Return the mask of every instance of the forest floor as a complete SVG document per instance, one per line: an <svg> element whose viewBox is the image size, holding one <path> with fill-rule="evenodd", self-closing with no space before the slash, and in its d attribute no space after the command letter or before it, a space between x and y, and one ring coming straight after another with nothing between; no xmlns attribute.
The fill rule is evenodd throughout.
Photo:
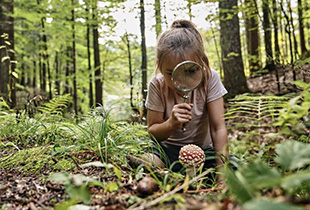
<svg viewBox="0 0 310 210"><path fill-rule="evenodd" d="M36 210L39 209L50 209L57 208L57 204L68 199L69 197L65 190L65 185L50 181L47 177L51 172L49 161L56 163L60 160L50 157L45 160L47 164L38 171L33 171L28 165L28 170L19 170L27 164L21 160L17 166L10 170L0 169L0 208L9 210L24 209ZM135 203L141 203L142 198L136 191L137 182L135 178L132 178L126 168L122 168L122 173L121 184L119 184L118 190L107 192L103 187L89 186L92 195L91 204L87 206L83 205L70 209L93 209L116 210L128 209L130 206L135 207L139 207ZM225 195L226 188L222 191L218 191L204 192L193 194L188 193L165 202L160 202L156 205L146 209L242 209L233 199L223 195ZM253 93L282 95L296 90L296 87L289 83L292 79L292 69L287 67L283 73L284 68L280 67L281 72L280 81L281 93L278 92L277 82L275 72L258 77L248 79L248 86ZM91 167L81 168L80 165L91 161L99 161L101 160L99 155L90 150L85 150L74 153L74 157L67 157L69 167L63 170L75 174L80 174L97 179L105 179L112 182L117 177L113 176L107 177L103 176L103 169L96 167ZM0 156L4 162L6 157L10 157L18 150L5 148L0 152ZM297 74L297 80L301 80L306 82L310 82L310 76L309 72L302 72ZM160 192L155 192L155 194L148 197L149 201L158 197ZM228 130L230 136L236 136L236 130ZM65 207L70 205L70 202L66 203L57 209L68 209ZM5 143L10 141L10 139L2 139L1 142ZM248 132L240 130L237 135L246 135L241 132ZM276 192L266 192L275 196ZM287 198L279 195L279 200ZM35 145L28 145L27 148L35 147ZM305 207L310 209L310 204L306 204ZM310 69L310 66L305 66L304 69ZM39 152L34 151L39 157ZM57 171L62 171L60 167ZM33 167L36 166L34 161Z"/></svg>

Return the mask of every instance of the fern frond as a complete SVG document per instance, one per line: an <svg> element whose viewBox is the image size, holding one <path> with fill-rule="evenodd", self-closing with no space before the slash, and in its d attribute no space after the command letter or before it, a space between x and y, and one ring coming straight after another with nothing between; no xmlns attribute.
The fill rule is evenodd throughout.
<svg viewBox="0 0 310 210"><path fill-rule="evenodd" d="M42 105L39 109L39 111L40 111L47 114L54 115L58 115L63 114L64 109L68 107L68 106L72 100L72 98L70 94L64 94L66 95L59 96L54 98L48 102Z"/></svg>

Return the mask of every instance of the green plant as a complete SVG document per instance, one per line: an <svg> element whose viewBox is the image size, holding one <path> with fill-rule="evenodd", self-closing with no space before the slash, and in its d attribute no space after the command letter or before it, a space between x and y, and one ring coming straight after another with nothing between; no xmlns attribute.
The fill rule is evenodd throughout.
<svg viewBox="0 0 310 210"><path fill-rule="evenodd" d="M40 111L47 114L54 115L63 115L64 111L65 108L68 107L69 104L72 100L72 98L70 94L66 94L64 95L58 96L49 101L50 102L44 103L40 108L39 106L39 111Z"/></svg>
<svg viewBox="0 0 310 210"><path fill-rule="evenodd" d="M274 124L274 126L279 126L281 133L291 136L296 139L303 140L309 143L310 137L310 116L309 112L310 108L310 84L305 82L297 81L292 82L304 91L299 92L299 95L291 99L286 105L280 112L278 120Z"/></svg>
<svg viewBox="0 0 310 210"><path fill-rule="evenodd" d="M252 205L247 202L261 202L261 205L266 205L265 201L255 201L255 199L264 196L263 192L270 189L280 188L287 195L301 199L308 200L310 193L310 189L303 186L310 181L310 154L309 156L310 145L296 141L286 141L286 142L276 145L275 151L277 155L274 161L278 164L278 168L271 167L259 159L255 161L242 166L235 172L228 168L226 170L227 184L231 193L233 194L238 202L245 205L246 209L252 209ZM282 207L285 204L278 204ZM271 203L271 206L276 204Z"/></svg>
<svg viewBox="0 0 310 210"><path fill-rule="evenodd" d="M271 130L273 130L273 124L277 119L279 115L279 111L285 106L289 98L282 96L266 96L258 95L245 94L236 96L233 100L229 100L229 108L226 114L225 113L225 118L228 122L228 129L237 129L246 132L246 136L242 139L251 139L254 137L259 137L258 141L259 145L262 141L262 136L268 136ZM266 129L269 132L265 132Z"/></svg>

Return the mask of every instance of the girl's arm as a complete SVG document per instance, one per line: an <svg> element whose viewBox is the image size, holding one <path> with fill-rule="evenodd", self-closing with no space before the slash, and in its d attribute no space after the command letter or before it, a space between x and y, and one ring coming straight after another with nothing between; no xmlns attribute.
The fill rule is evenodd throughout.
<svg viewBox="0 0 310 210"><path fill-rule="evenodd" d="M167 139L173 132L174 131L178 129L181 129L184 123L188 123L191 119L191 112L192 104L183 103L181 104L174 105L171 116L168 120L164 121L164 117L162 112L153 111L148 109L147 112L147 117L148 131L159 141L163 141Z"/></svg>
<svg viewBox="0 0 310 210"><path fill-rule="evenodd" d="M210 121L210 127L211 135L213 142L214 149L216 154L218 155L216 161L217 168L219 169L222 167L220 167L223 163L220 156L224 156L224 160L229 158L229 154L228 141L227 132L224 117L224 107L223 98L220 98L207 104L208 113ZM220 180L218 181L221 181L221 177L219 178Z"/></svg>

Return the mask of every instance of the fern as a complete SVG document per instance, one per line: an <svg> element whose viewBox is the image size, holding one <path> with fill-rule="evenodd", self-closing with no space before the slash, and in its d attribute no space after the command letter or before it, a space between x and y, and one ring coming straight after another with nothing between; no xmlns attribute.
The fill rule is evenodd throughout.
<svg viewBox="0 0 310 210"><path fill-rule="evenodd" d="M275 96L268 96L256 95L244 94L240 95L229 101L229 109L225 115L225 120L229 121L229 125L234 128L243 130L249 133L257 132L256 134L260 135L264 127L269 131L273 129L273 124L276 120L280 114L280 110L285 107L289 98L282 96L281 97Z"/></svg>
<svg viewBox="0 0 310 210"><path fill-rule="evenodd" d="M59 96L54 98L50 101L42 105L39 109L39 111L52 115L58 115L63 114L64 109L67 108L70 103L72 99L71 95L69 94L64 94L66 95Z"/></svg>

